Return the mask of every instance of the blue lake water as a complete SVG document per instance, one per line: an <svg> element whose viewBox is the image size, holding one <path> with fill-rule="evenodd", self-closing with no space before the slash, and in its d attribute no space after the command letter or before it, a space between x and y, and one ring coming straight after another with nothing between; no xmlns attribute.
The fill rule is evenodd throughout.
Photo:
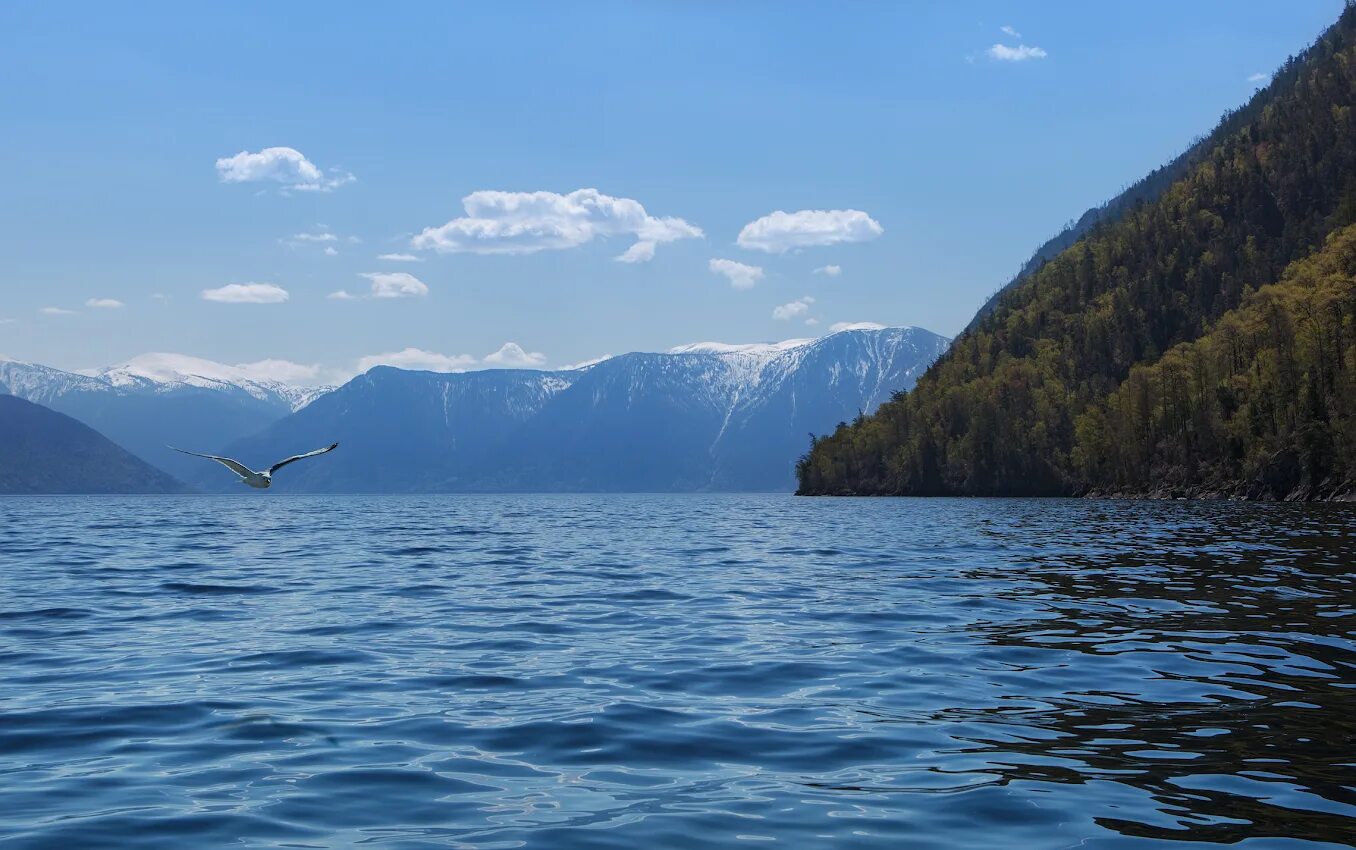
<svg viewBox="0 0 1356 850"><path fill-rule="evenodd" d="M717 848L1111 848L1144 846L1339 847L1356 840L1356 507L1326 506L975 500L809 500L777 495L308 497L249 494L238 497L0 498L0 847Z"/></svg>

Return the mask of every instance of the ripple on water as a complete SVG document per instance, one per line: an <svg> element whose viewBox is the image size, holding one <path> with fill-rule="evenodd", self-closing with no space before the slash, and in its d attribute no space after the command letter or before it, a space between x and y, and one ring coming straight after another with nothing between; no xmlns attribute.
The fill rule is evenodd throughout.
<svg viewBox="0 0 1356 850"><path fill-rule="evenodd" d="M1356 843L1356 576L1356 508L1337 506L974 500L829 500L718 496L577 496L0 499L0 842L6 847L317 847L600 848L749 846L888 848L1213 846L1334 848Z"/></svg>

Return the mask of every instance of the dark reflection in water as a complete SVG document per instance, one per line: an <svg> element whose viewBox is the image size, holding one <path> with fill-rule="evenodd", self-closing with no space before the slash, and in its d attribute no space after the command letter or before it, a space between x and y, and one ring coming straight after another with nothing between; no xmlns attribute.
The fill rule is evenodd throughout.
<svg viewBox="0 0 1356 850"><path fill-rule="evenodd" d="M0 499L0 847L717 847L768 844L796 847L1038 848L1134 846L1343 847L1356 840L1356 507L1333 506L953 500L800 500L782 496L233 497Z"/></svg>

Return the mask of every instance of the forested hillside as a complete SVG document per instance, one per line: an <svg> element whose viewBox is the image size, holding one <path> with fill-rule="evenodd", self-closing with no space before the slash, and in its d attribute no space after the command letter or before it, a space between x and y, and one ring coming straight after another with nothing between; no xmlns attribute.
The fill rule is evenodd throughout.
<svg viewBox="0 0 1356 850"><path fill-rule="evenodd" d="M1152 471L1114 483L1106 478L1117 461L1095 455L1097 414L1136 365L1153 363L1177 345L1200 338L1249 291L1278 280L1286 266L1319 248L1329 233L1356 220L1356 8L1347 7L1340 20L1300 57L1292 60L1242 110L1229 114L1202 144L1199 161L1152 202L1138 204L1114 222L1105 222L1001 296L997 307L957 341L908 394L814 442L798 467L801 493L1030 495L1076 493L1105 488L1155 490ZM1304 418L1318 415L1312 407L1298 410ZM1086 442L1076 446L1080 425Z"/></svg>
<svg viewBox="0 0 1356 850"><path fill-rule="evenodd" d="M1138 367L1105 402L1093 406L1076 424L1075 467L1082 480L1104 491L1236 495L1256 497L1321 497L1353 491L1356 471L1356 225L1332 234L1322 252L1292 264L1280 282L1246 296L1242 307L1227 313L1205 337L1175 347L1152 365Z"/></svg>

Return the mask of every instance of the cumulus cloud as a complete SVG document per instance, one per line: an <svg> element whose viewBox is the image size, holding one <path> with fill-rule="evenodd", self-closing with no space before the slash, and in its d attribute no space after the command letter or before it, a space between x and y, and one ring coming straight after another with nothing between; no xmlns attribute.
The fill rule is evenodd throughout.
<svg viewBox="0 0 1356 850"><path fill-rule="evenodd" d="M986 54L992 59L998 61L1020 62L1035 59L1042 59L1047 57L1047 52L1039 47L1020 45L1014 47L997 43L986 50Z"/></svg>
<svg viewBox="0 0 1356 850"><path fill-rule="evenodd" d="M509 341L503 344L500 349L484 357L483 362L487 364L506 367L539 367L545 364L546 356L539 352L527 352L518 343Z"/></svg>
<svg viewBox="0 0 1356 850"><path fill-rule="evenodd" d="M1259 72L1250 75L1246 78L1250 82L1257 83L1265 81L1268 79L1268 75Z"/></svg>
<svg viewBox="0 0 1356 850"><path fill-rule="evenodd" d="M360 358L357 365L359 374L365 372L376 366L385 365L405 369L438 372L460 372L477 363L476 358L466 354L456 355L447 355L411 347L399 351L370 355Z"/></svg>
<svg viewBox="0 0 1356 850"><path fill-rule="evenodd" d="M355 300L357 297L345 290L339 290L330 293L325 297L330 300Z"/></svg>
<svg viewBox="0 0 1356 850"><path fill-rule="evenodd" d="M847 330L881 330L887 326L881 324L870 322L838 322L830 325L830 332L834 333Z"/></svg>
<svg viewBox="0 0 1356 850"><path fill-rule="evenodd" d="M811 317L804 320L804 324L808 326L814 326L819 324L819 320L815 318Z"/></svg>
<svg viewBox="0 0 1356 850"><path fill-rule="evenodd" d="M269 147L254 153L242 151L234 156L219 158L215 164L220 180L226 183L271 182L279 184L284 190L313 191L327 192L356 179L353 175L332 170L328 175L297 150L289 147Z"/></svg>
<svg viewBox="0 0 1356 850"><path fill-rule="evenodd" d="M334 256L339 253L337 249L332 246L327 246L323 249L323 253L328 256Z"/></svg>
<svg viewBox="0 0 1356 850"><path fill-rule="evenodd" d="M476 191L461 199L466 214L440 226L427 228L411 239L411 247L443 253L528 254L544 250L559 250L577 247L601 237L632 235L638 242L617 259L627 262L640 262L650 259L657 244L704 236L702 230L680 218L655 218L637 200L607 196L590 187L563 195L548 191L528 192Z"/></svg>
<svg viewBox="0 0 1356 850"><path fill-rule="evenodd" d="M118 300L109 298L90 298L84 303L87 307L99 309L116 309L124 307L124 303Z"/></svg>
<svg viewBox="0 0 1356 850"><path fill-rule="evenodd" d="M857 210L802 210L792 213L778 210L744 226L736 241L743 248L778 254L797 248L867 241L880 236L883 232L881 225L864 212Z"/></svg>
<svg viewBox="0 0 1356 850"><path fill-rule="evenodd" d="M777 307L772 311L772 318L779 320L787 320L804 315L808 312L815 299L809 296L805 296Z"/></svg>
<svg viewBox="0 0 1356 850"><path fill-rule="evenodd" d="M402 272L372 272L359 275L370 280L371 288L371 296L375 298L395 298L413 296L426 296L429 291L428 286L411 274Z"/></svg>
<svg viewBox="0 0 1356 850"><path fill-rule="evenodd" d="M727 259L711 259L708 264L711 272L725 276L733 287L737 289L747 289L752 287L765 275L762 268Z"/></svg>
<svg viewBox="0 0 1356 850"><path fill-rule="evenodd" d="M640 263L647 262L653 259L656 248L656 243L652 241L637 241L622 254L614 258L617 262L630 263Z"/></svg>
<svg viewBox="0 0 1356 850"><path fill-rule="evenodd" d="M412 254L404 253L386 253L378 256L377 259L386 261L399 262L422 262L422 258Z"/></svg>
<svg viewBox="0 0 1356 850"><path fill-rule="evenodd" d="M1015 30L1015 28L1009 25L1000 26L1000 31L1013 38L1021 39L1021 33Z"/></svg>
<svg viewBox="0 0 1356 850"><path fill-rule="evenodd" d="M840 265L824 265L813 270L813 273L833 277L841 275L842 270Z"/></svg>
<svg viewBox="0 0 1356 850"><path fill-rule="evenodd" d="M288 300L289 294L286 290L274 284L249 282L241 284L230 284L214 289L206 289L201 291L201 298L208 301L224 303L280 303Z"/></svg>
<svg viewBox="0 0 1356 850"><path fill-rule="evenodd" d="M47 315L73 315L76 311L53 306L40 308L40 312Z"/></svg>

